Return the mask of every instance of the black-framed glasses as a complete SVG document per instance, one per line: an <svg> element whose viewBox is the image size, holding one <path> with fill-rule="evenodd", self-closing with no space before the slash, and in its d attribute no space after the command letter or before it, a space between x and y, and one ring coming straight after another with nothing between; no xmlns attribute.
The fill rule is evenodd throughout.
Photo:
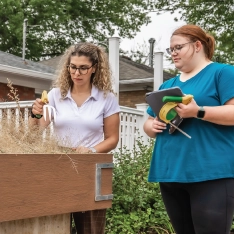
<svg viewBox="0 0 234 234"><path fill-rule="evenodd" d="M174 46L176 47L171 48L167 48L166 50L169 55L170 55L174 52L173 51L176 53L179 53L182 48L187 44L191 43L195 43L193 42L189 42L182 44Z"/></svg>
<svg viewBox="0 0 234 234"><path fill-rule="evenodd" d="M89 67L77 67L74 65L67 65L68 70L71 74L75 74L77 70L78 70L81 75L85 75L87 74L89 69L93 67L95 65L93 65Z"/></svg>

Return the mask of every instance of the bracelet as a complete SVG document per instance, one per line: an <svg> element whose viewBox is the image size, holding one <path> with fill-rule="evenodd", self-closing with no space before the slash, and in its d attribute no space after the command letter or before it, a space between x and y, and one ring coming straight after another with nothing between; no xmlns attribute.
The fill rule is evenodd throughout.
<svg viewBox="0 0 234 234"><path fill-rule="evenodd" d="M95 148L91 147L88 149L90 149L92 153L97 153L97 150Z"/></svg>
<svg viewBox="0 0 234 234"><path fill-rule="evenodd" d="M30 114L31 118L41 119L43 116L44 115L36 114L36 115L32 112L32 108Z"/></svg>

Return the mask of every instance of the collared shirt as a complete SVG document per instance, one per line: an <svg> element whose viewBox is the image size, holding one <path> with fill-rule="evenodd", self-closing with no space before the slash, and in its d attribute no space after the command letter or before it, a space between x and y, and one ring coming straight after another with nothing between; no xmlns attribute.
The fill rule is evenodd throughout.
<svg viewBox="0 0 234 234"><path fill-rule="evenodd" d="M53 106L56 111L56 121L54 124L54 133L59 141L60 146L73 147L83 146L88 147L93 147L99 143L104 140L104 134L103 130L104 124L104 119L116 113L120 112L120 108L118 104L117 99L113 93L108 93L104 97L104 92L100 90L96 87L92 85L91 95L79 108L76 103L71 96L71 91L69 90L65 98L63 100L59 88L53 88L48 94L49 101L49 105Z"/></svg>

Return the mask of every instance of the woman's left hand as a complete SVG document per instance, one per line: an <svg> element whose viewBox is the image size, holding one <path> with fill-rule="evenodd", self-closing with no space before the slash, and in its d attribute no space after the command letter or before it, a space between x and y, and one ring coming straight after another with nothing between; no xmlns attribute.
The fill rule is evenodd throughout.
<svg viewBox="0 0 234 234"><path fill-rule="evenodd" d="M175 109L179 116L183 118L188 118L195 117L195 118L197 117L197 113L200 107L199 107L194 99L192 99L190 103L186 105L182 103L178 103L177 107L175 107Z"/></svg>
<svg viewBox="0 0 234 234"><path fill-rule="evenodd" d="M90 150L91 149L83 146L79 146L74 150L78 153L92 153L92 151Z"/></svg>

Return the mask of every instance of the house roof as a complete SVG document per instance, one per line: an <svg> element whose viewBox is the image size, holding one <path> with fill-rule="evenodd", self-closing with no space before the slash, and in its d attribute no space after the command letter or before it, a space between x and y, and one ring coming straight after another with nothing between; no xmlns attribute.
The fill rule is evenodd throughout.
<svg viewBox="0 0 234 234"><path fill-rule="evenodd" d="M120 66L119 64L120 70L120 80L142 79L145 78L152 78L154 75L154 69L150 67L143 64L140 64L133 61L129 58L124 56L120 56ZM167 72L163 71L163 77L164 81L173 77L175 76Z"/></svg>
<svg viewBox="0 0 234 234"><path fill-rule="evenodd" d="M23 69L31 70L32 71L36 71L44 73L49 73L54 74L56 70L51 67L47 66L42 63L35 62L28 60L24 60L20 57L14 55L1 51L0 52L0 64L8 66L15 67Z"/></svg>
<svg viewBox="0 0 234 234"><path fill-rule="evenodd" d="M9 78L13 84L26 87L30 87L35 89L35 93L40 94L44 90L49 90L52 82L55 76L55 69L52 68L43 64L42 64L28 60L24 60L20 57L4 52L0 51L0 82L7 83Z"/></svg>
<svg viewBox="0 0 234 234"><path fill-rule="evenodd" d="M153 78L154 74L154 69L150 67L143 64L140 64L133 61L128 57L124 56L120 56L119 65L119 77L120 81L124 79L127 83L127 80L138 79L140 80L146 78ZM61 56L57 56L48 60L45 60L38 62L51 67L55 69L56 69L59 62L61 58ZM175 76L165 71L164 70L163 75L164 80L170 79L171 78Z"/></svg>
<svg viewBox="0 0 234 234"><path fill-rule="evenodd" d="M4 52L0 51L0 71L7 72L14 74L31 77L31 81L35 79L42 79L46 80L50 82L54 79L56 70L58 66L61 56L59 56L46 60L35 62L28 60L24 60L20 57ZM142 90L143 87L147 86L153 87L154 77L154 69L148 66L134 62L129 58L125 56L120 56L119 65L119 78L120 90L124 91L131 90ZM167 80L174 76L167 72L163 71L163 81Z"/></svg>
<svg viewBox="0 0 234 234"><path fill-rule="evenodd" d="M147 66L139 64L135 62L134 62L129 58L120 56L119 71L120 80L130 80L134 78L135 79L149 78L153 77L153 69ZM51 67L55 69L56 69L59 62L61 58L61 56L57 56L48 60L45 60L38 62Z"/></svg>

